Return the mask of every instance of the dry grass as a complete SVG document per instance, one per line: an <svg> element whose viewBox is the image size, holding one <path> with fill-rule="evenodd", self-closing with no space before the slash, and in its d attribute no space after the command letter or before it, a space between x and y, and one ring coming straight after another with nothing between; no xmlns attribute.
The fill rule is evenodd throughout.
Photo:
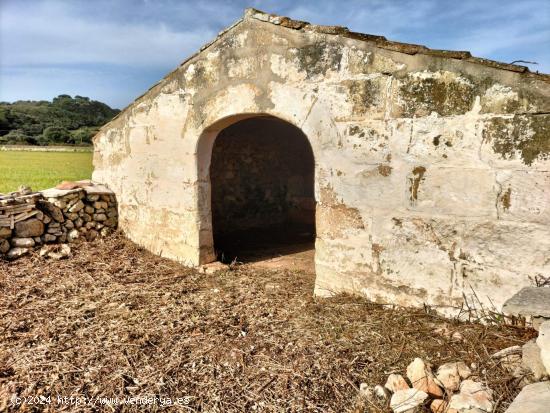
<svg viewBox="0 0 550 413"><path fill-rule="evenodd" d="M496 391L497 411L502 412L517 392L512 377L487 356L507 346L524 343L532 336L532 331L502 326L498 327L453 323L420 310L406 310L375 305L360 298L345 296L324 300L312 298L313 276L291 271L262 271L245 267L213 275L204 275L148 253L120 236L74 248L74 257L64 261L48 261L33 255L13 263L0 262L0 404L13 394L21 396L52 395L52 404L18 408L27 411L139 411L144 407L121 405L112 407L72 406L54 403L55 396L117 397L153 395L171 397L192 396L189 405L173 407L174 411L240 412L249 411L287 411L332 412L355 411L390 412L383 401L372 404L357 399L359 383L383 384L389 372L403 372L414 357L421 357L437 366L443 362L461 360L478 365L477 374ZM456 341L433 332L443 326L462 334L466 340ZM162 410L158 404L147 411Z"/></svg>

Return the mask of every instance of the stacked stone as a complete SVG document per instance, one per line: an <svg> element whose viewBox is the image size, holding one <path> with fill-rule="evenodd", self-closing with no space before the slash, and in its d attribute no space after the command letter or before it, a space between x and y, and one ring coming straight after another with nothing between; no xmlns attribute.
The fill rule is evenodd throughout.
<svg viewBox="0 0 550 413"><path fill-rule="evenodd" d="M78 190L68 191L68 193L53 197L49 197L38 203L38 207L42 209L52 220L47 223L45 233L41 238L42 242L73 242L81 237L91 242L100 235L108 236L117 224L117 209L115 195L105 194L89 194L83 189Z"/></svg>
<svg viewBox="0 0 550 413"><path fill-rule="evenodd" d="M14 259L29 252L31 248L44 244L61 243L71 243L80 240L92 241L99 236L108 236L117 226L118 218L116 198L113 193L104 187L88 184L87 186L68 190L50 189L41 192L33 205L32 217L18 222L0 226L0 255L4 255L9 259Z"/></svg>
<svg viewBox="0 0 550 413"><path fill-rule="evenodd" d="M40 214L36 207L36 202L42 196L38 193L33 193L28 187L21 187L19 191L10 193L5 195L0 194L0 256L8 253L14 246L16 254L19 248L24 248L25 241L15 239L11 244L10 239L12 238L13 230L16 226L18 227L24 222Z"/></svg>

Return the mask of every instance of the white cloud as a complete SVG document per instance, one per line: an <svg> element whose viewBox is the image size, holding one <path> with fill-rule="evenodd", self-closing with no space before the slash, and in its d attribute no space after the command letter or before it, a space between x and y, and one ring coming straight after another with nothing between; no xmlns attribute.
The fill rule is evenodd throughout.
<svg viewBox="0 0 550 413"><path fill-rule="evenodd" d="M167 65L174 65L183 60L214 35L214 31L206 29L199 24L188 30L176 31L161 23L149 24L129 23L119 20L106 21L71 13L72 9L64 7L63 3L48 2L35 5L31 12L14 9L9 9L3 13L0 31L2 64L11 66L80 64L84 63L138 65L150 67L163 67Z"/></svg>

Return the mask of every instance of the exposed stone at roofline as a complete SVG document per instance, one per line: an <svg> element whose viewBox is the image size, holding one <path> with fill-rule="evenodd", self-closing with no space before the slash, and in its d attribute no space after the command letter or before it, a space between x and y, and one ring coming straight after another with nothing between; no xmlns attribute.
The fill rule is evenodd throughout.
<svg viewBox="0 0 550 413"><path fill-rule="evenodd" d="M525 76L529 76L550 83L550 74L533 73L525 66L504 63L487 59L472 56L469 51L458 51L435 49L431 49L425 46L409 43L405 43L388 40L384 36L368 34L350 31L347 27L318 25L303 21L292 19L288 17L271 14L252 8L246 8L243 17L231 25L219 32L217 36L209 42L205 44L195 53L189 56L174 69L153 85L118 113L110 122L103 126L100 130L104 129L123 114L127 110L156 87L161 85L164 80L218 41L245 20L252 19L265 22L286 28L306 32L313 32L331 35L336 35L355 40L371 43L376 47L396 52L412 55L419 54L442 58L461 60L482 65L493 68L519 73Z"/></svg>
<svg viewBox="0 0 550 413"><path fill-rule="evenodd" d="M425 46L421 45L391 41L383 36L359 33L350 31L347 27L339 26L330 26L318 25L303 21L293 20L287 17L266 13L253 8L247 8L245 12L244 18L251 18L292 29L341 36L353 39L374 43L376 47L412 55L419 54L462 60L480 64L499 69L528 74L536 76L546 81L550 82L550 75L546 74L530 72L527 66L504 63L487 59L472 56L469 51L458 51L431 49Z"/></svg>

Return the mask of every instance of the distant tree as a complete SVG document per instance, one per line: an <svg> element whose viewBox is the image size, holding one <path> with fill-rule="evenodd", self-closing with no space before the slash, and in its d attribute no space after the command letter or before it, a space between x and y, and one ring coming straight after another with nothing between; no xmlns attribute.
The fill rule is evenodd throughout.
<svg viewBox="0 0 550 413"><path fill-rule="evenodd" d="M2 136L1 138L3 143L10 144L28 144L31 137L26 134L23 130L15 129L16 130L12 130L7 134Z"/></svg>
<svg viewBox="0 0 550 413"><path fill-rule="evenodd" d="M101 102L91 100L87 97L77 95L73 98L65 93L54 98L52 102L44 101L17 101L12 103L0 102L0 138L14 131L8 140L35 144L58 143L91 144L91 139L98 129L120 112Z"/></svg>
<svg viewBox="0 0 550 413"><path fill-rule="evenodd" d="M8 109L4 107L0 107L0 136L2 136L8 133L11 129L11 124L8 118L9 116L9 109Z"/></svg>
<svg viewBox="0 0 550 413"><path fill-rule="evenodd" d="M61 144L62 143L69 143L71 138L69 131L63 127L55 126L49 126L43 131L43 136L48 142Z"/></svg>
<svg viewBox="0 0 550 413"><path fill-rule="evenodd" d="M97 133L97 128L83 127L71 132L71 141L70 143L78 145L82 145L91 144L91 140L93 136Z"/></svg>

